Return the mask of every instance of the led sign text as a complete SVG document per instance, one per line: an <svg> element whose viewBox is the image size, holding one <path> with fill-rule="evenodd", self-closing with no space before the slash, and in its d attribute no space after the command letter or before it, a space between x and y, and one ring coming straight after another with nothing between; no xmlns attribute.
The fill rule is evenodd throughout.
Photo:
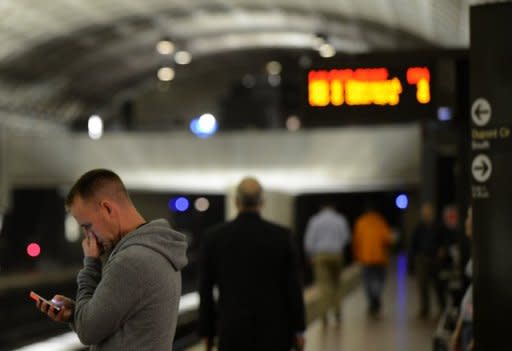
<svg viewBox="0 0 512 351"><path fill-rule="evenodd" d="M385 68L359 68L353 69L314 70L309 72L308 79L308 96L310 106L322 107L330 105L336 106L347 105L387 105L394 106L399 104L400 100L400 95L403 90L402 83L398 77L389 78L389 71ZM430 72L428 68L424 67L413 67L407 69L406 77L408 85L416 85L416 100L421 104L425 104L429 103L431 99L430 92Z"/></svg>

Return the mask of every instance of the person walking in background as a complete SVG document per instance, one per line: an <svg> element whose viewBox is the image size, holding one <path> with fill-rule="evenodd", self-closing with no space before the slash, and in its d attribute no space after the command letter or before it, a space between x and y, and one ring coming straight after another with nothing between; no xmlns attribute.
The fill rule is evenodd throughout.
<svg viewBox="0 0 512 351"><path fill-rule="evenodd" d="M362 278L368 302L368 313L371 317L378 318L381 308L381 296L384 288L387 266L389 262L389 248L393 241L393 237L391 228L385 218L374 209L372 205L368 205L366 210L361 216L357 218L354 227L352 243L354 256L357 261L362 265Z"/></svg>
<svg viewBox="0 0 512 351"><path fill-rule="evenodd" d="M442 232L440 226L436 223L435 216L435 210L431 203L426 202L421 206L421 218L412 235L410 249L409 258L414 261L414 269L417 279L419 291L420 309L418 317L422 319L428 318L430 313L430 288L433 287L436 293L440 315L446 307L446 299L445 290L440 275L441 264L444 258L447 253L447 249L442 236Z"/></svg>
<svg viewBox="0 0 512 351"><path fill-rule="evenodd" d="M239 184L236 190L236 205L239 212L235 219L210 229L201 244L199 267L199 291L200 297L199 320L199 334L203 338L207 351L212 350L218 335L218 351L250 351L255 350L277 351L302 350L304 345L305 315L302 286L299 275L297 251L290 230L263 219L260 213L263 203L263 188L255 178L244 178ZM214 296L215 286L218 292L218 300Z"/></svg>
<svg viewBox="0 0 512 351"><path fill-rule="evenodd" d="M458 290L450 289L451 283L452 281L456 280L459 275L460 259L462 259L460 250L459 241L464 234L458 227L459 217L459 212L457 206L453 204L448 204L443 207L442 214L442 220L440 224L441 232L440 240L442 244L439 254L439 277L444 296L448 306L450 295L453 301L458 301L460 292Z"/></svg>
<svg viewBox="0 0 512 351"><path fill-rule="evenodd" d="M467 288L461 303L459 317L454 331L451 338L451 351L472 351L474 348L473 325L473 287L472 284ZM472 207L469 207L467 213L465 224L465 230L466 234L471 241L472 237L473 231ZM472 276L472 260L469 260L466 266L466 275L471 278Z"/></svg>
<svg viewBox="0 0 512 351"><path fill-rule="evenodd" d="M304 240L304 246L306 254L310 259L313 266L315 283L318 287L321 296L322 306L321 310L322 312L324 325L327 324L327 314L330 308L334 307L336 320L337 322L341 322L341 296L340 276L343 264L343 251L350 239L350 229L347 221L343 215L339 214L331 204L325 204L318 213L311 217L307 225Z"/></svg>
<svg viewBox="0 0 512 351"><path fill-rule="evenodd" d="M178 308L181 291L181 269L187 264L185 236L171 229L167 221L163 219L146 222L134 206L120 177L110 170L96 169L83 174L71 189L66 200L66 206L86 234L82 244L84 255L84 268L78 273L77 282L78 286L76 301L58 294L52 299L63 307L58 313L45 302L37 301L37 307L55 321L69 323L83 344L91 345L91 350L172 350L178 315ZM105 264L99 259L103 254L105 258Z"/></svg>

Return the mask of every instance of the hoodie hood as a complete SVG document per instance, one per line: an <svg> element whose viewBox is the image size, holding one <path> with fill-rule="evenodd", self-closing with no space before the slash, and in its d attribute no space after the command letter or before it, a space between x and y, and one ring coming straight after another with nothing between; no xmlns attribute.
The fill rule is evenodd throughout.
<svg viewBox="0 0 512 351"><path fill-rule="evenodd" d="M188 262L186 254L187 246L186 236L172 229L169 224L165 219L158 219L149 222L126 235L115 247L110 256L114 256L118 252L132 245L139 245L149 248L165 257L177 271L181 270Z"/></svg>

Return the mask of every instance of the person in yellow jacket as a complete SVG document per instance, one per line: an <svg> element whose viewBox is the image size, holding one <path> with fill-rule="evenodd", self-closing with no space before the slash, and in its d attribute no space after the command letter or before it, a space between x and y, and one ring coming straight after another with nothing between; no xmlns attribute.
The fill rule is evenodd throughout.
<svg viewBox="0 0 512 351"><path fill-rule="evenodd" d="M371 207L369 207L361 216L357 218L354 226L353 239L353 251L355 259L362 265L362 278L368 301L368 314L373 317L378 317L381 306L381 296L384 286L386 274L386 270L389 260L388 248L392 244L393 240L392 229L384 217Z"/></svg>

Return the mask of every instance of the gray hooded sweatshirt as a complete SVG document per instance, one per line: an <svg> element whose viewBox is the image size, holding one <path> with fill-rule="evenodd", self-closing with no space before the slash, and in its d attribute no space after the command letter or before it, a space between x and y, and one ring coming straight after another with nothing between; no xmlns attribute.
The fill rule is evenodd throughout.
<svg viewBox="0 0 512 351"><path fill-rule="evenodd" d="M91 350L138 350L147 350L170 351L172 347L177 322L179 301L181 293L181 270L187 263L186 253L187 245L185 236L171 229L167 221L162 218L150 222L128 234L116 245L103 267L99 259L88 257L84 258L84 267L79 273L77 279L78 287L74 317L71 327L77 334L82 343L91 346Z"/></svg>

